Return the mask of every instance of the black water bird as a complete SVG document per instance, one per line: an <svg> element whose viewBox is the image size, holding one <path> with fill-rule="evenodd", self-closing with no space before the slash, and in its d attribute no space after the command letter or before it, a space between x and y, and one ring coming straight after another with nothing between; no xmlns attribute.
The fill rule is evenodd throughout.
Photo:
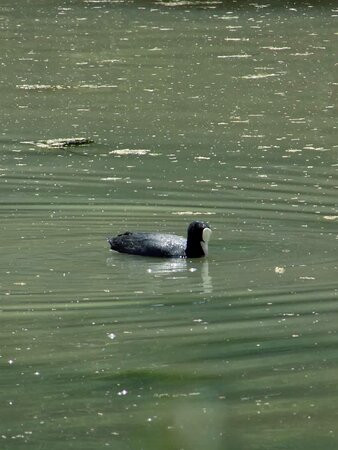
<svg viewBox="0 0 338 450"><path fill-rule="evenodd" d="M187 239L176 235L153 232L127 232L108 239L111 249L118 252L144 256L175 258L196 258L203 257L208 255L208 245L212 232L208 224L201 221L194 221L189 225L187 233Z"/></svg>

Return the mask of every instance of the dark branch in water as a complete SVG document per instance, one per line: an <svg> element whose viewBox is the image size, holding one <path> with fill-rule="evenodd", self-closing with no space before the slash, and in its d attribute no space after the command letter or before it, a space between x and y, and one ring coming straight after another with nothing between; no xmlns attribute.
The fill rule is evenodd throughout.
<svg viewBox="0 0 338 450"><path fill-rule="evenodd" d="M44 141L39 141L42 143L50 147L61 147L76 146L89 144L94 142L93 140L86 138L66 138L62 139L51 139Z"/></svg>
<svg viewBox="0 0 338 450"><path fill-rule="evenodd" d="M74 138L52 139L36 141L37 142L24 142L26 143L33 144L39 147L48 148L62 148L72 146L77 146L90 144L94 142L92 139L86 138L78 138L74 137Z"/></svg>

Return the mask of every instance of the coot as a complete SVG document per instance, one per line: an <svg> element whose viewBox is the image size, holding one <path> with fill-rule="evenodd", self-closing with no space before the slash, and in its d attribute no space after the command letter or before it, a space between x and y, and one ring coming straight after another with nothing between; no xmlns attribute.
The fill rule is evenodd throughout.
<svg viewBox="0 0 338 450"><path fill-rule="evenodd" d="M111 249L119 252L144 256L179 258L195 258L207 256L208 252L208 244L212 231L207 223L200 221L194 221L188 226L187 239L180 236L160 233L138 232L127 232L108 239Z"/></svg>

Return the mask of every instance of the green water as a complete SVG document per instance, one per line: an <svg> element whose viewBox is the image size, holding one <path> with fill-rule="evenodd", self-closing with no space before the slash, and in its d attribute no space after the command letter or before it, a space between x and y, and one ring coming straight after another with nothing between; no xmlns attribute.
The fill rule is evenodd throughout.
<svg viewBox="0 0 338 450"><path fill-rule="evenodd" d="M0 218L0 448L9 450L34 449L162 449L297 450L338 449L338 388L337 127L337 4L328 2L304 3L187 2L97 1L35 1L2 2L0 6L1 45ZM184 235L188 224L197 217L209 222L213 230L208 260L170 260L124 255L110 252L105 237L127 230L162 231ZM35 145L38 140L72 137L93 137L93 145L52 150Z"/></svg>

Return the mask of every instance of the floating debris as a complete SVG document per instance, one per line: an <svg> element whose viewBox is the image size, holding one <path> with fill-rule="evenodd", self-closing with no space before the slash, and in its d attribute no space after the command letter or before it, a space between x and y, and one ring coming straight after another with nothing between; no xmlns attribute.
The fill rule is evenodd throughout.
<svg viewBox="0 0 338 450"><path fill-rule="evenodd" d="M33 144L38 147L43 148L62 148L72 146L77 146L90 144L94 142L92 139L86 138L81 138L71 137L73 138L52 139L36 141L24 141L21 143L32 144Z"/></svg>
<svg viewBox="0 0 338 450"><path fill-rule="evenodd" d="M245 79L262 79L272 77L277 77L281 76L285 74L285 72L281 72L277 73L269 73L253 74L241 76L240 78Z"/></svg>
<svg viewBox="0 0 338 450"><path fill-rule="evenodd" d="M69 89L69 86L56 85L44 84L34 84L32 85L28 84L25 84L21 85L17 85L15 86L19 89L28 90L39 90L37 91L44 90L60 90Z"/></svg>
<svg viewBox="0 0 338 450"><path fill-rule="evenodd" d="M234 54L232 55L218 55L217 58L221 59L238 58L251 58L252 56L253 55L245 54Z"/></svg>
<svg viewBox="0 0 338 450"><path fill-rule="evenodd" d="M219 4L223 3L222 2L218 0L202 0L200 1L196 0L190 1L192 0L186 0L168 1L164 1L160 0L155 2L155 4L168 7L185 6L197 6L195 5L202 6L211 6Z"/></svg>
<svg viewBox="0 0 338 450"><path fill-rule="evenodd" d="M326 220L330 220L332 221L338 219L338 216L336 215L326 215L322 217Z"/></svg>
<svg viewBox="0 0 338 450"><path fill-rule="evenodd" d="M267 46L265 46L260 48L274 51L278 51L289 50L292 48L290 47L285 46L283 47Z"/></svg>
<svg viewBox="0 0 338 450"><path fill-rule="evenodd" d="M207 215L213 215L217 214L215 212L205 211L204 212L200 211L175 211L177 212L172 212L173 215L200 215L198 216Z"/></svg>
<svg viewBox="0 0 338 450"><path fill-rule="evenodd" d="M150 151L149 149L132 149L126 148L128 149L120 149L114 150L109 152L109 154L113 154L121 156L130 155L135 155L142 156L147 154L151 152Z"/></svg>

